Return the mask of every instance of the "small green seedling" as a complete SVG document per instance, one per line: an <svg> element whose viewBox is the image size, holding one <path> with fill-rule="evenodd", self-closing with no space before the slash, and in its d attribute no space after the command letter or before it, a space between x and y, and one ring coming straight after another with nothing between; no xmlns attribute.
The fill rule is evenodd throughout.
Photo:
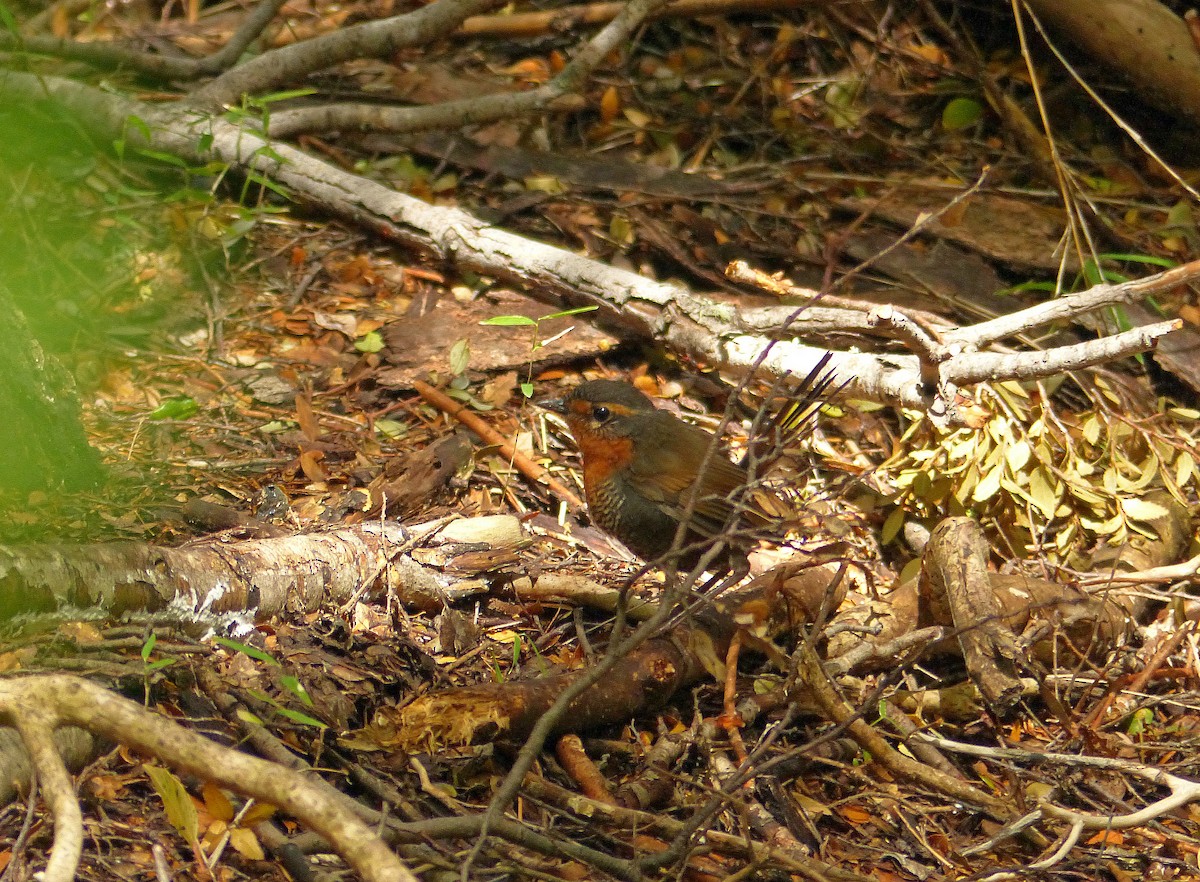
<svg viewBox="0 0 1200 882"><path fill-rule="evenodd" d="M535 319L522 315L505 315L495 316L480 323L480 325L506 327L531 327L531 346L527 372L527 380L519 385L525 398L533 398L534 388L532 383L533 355L537 350L546 346L570 332L574 328L568 328L553 336L542 340L540 332L540 322L577 315L598 310L598 306L593 305L574 308L545 315Z"/></svg>

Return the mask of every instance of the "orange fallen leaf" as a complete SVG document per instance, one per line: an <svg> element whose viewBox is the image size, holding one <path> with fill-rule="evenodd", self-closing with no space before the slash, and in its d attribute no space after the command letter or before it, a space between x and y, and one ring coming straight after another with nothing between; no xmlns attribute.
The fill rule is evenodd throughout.
<svg viewBox="0 0 1200 882"><path fill-rule="evenodd" d="M620 110L620 99L619 94L615 86L609 86L605 91L601 98L600 105L600 118L603 123L612 123L616 118Z"/></svg>
<svg viewBox="0 0 1200 882"><path fill-rule="evenodd" d="M1119 831L1115 830L1101 830L1085 843L1089 845L1099 845L1101 844L1119 846L1125 842L1123 834Z"/></svg>

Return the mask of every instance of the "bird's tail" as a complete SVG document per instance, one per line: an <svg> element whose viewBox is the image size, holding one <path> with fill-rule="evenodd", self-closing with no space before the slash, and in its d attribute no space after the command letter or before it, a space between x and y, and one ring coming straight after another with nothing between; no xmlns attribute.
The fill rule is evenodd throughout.
<svg viewBox="0 0 1200 882"><path fill-rule="evenodd" d="M750 443L740 464L757 475L764 475L799 440L809 434L824 404L849 384L849 379L839 382L836 370L827 368L833 353L826 353L806 376L788 391L788 403L767 419L759 430L753 431Z"/></svg>

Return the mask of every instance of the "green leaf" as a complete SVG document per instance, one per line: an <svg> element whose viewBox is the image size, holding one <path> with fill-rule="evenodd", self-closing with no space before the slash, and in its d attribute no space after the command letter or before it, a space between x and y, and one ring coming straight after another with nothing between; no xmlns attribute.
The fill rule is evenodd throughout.
<svg viewBox="0 0 1200 882"><path fill-rule="evenodd" d="M1186 201L1180 201L1169 210L1164 227L1171 228L1181 228L1187 230L1194 229L1195 225L1194 217L1190 202Z"/></svg>
<svg viewBox="0 0 1200 882"><path fill-rule="evenodd" d="M1154 718L1154 711L1150 708L1140 708L1131 714L1127 729L1128 734L1133 735L1139 735L1144 734L1149 724L1153 722Z"/></svg>
<svg viewBox="0 0 1200 882"><path fill-rule="evenodd" d="M983 106L975 99L959 97L950 101L943 110L942 119L942 126L947 131L957 131L973 126L983 115Z"/></svg>
<svg viewBox="0 0 1200 882"><path fill-rule="evenodd" d="M150 141L152 138L152 132L148 123L138 116L130 114L126 119L125 124L126 129L135 129L145 140Z"/></svg>
<svg viewBox="0 0 1200 882"><path fill-rule="evenodd" d="M1177 261L1167 258L1143 254L1117 253L1104 253L1100 255L1101 259L1107 260L1152 265L1164 268L1172 268L1178 265Z"/></svg>
<svg viewBox="0 0 1200 882"><path fill-rule="evenodd" d="M277 92L255 98L251 100L251 106L264 106L269 104L312 95L317 93L317 89L309 87Z"/></svg>
<svg viewBox="0 0 1200 882"><path fill-rule="evenodd" d="M532 398L534 393L534 385L529 382L522 382L519 387L526 398Z"/></svg>
<svg viewBox="0 0 1200 882"><path fill-rule="evenodd" d="M155 646L157 641L156 633L152 632L145 641L141 650L141 656L143 661L147 661Z"/></svg>
<svg viewBox="0 0 1200 882"><path fill-rule="evenodd" d="M539 321L543 321L573 316L598 310L600 308L596 305L591 305L573 308L548 314L540 317Z"/></svg>
<svg viewBox="0 0 1200 882"><path fill-rule="evenodd" d="M278 714L299 724L311 726L323 729L328 728L326 724L321 721L300 712L285 708L277 708Z"/></svg>
<svg viewBox="0 0 1200 882"><path fill-rule="evenodd" d="M457 340L452 346L449 355L449 361L451 373L457 376L462 374L466 369L469 363L470 357L470 348L469 341L465 338Z"/></svg>
<svg viewBox="0 0 1200 882"><path fill-rule="evenodd" d="M313 702L309 694L303 685L294 675L280 675L280 683L291 692L305 704L311 707L313 706Z"/></svg>
<svg viewBox="0 0 1200 882"><path fill-rule="evenodd" d="M197 844L199 828L196 807L181 781L169 770L160 766L146 765L144 768L155 790L162 800L168 820L189 844Z"/></svg>
<svg viewBox="0 0 1200 882"><path fill-rule="evenodd" d="M182 158L170 153L143 148L135 148L137 153L142 156L165 164L174 166L178 168L187 169L188 165Z"/></svg>
<svg viewBox="0 0 1200 882"><path fill-rule="evenodd" d="M280 664L273 656L266 652L257 648L225 637L218 636L214 638L214 642L218 644L234 651L240 652L252 658L276 666L280 666Z"/></svg>
<svg viewBox="0 0 1200 882"><path fill-rule="evenodd" d="M189 418L197 413L198 405L194 399L189 396L177 396L165 400L147 416L151 420L175 419L180 420Z"/></svg>
<svg viewBox="0 0 1200 882"><path fill-rule="evenodd" d="M6 3L0 2L0 22L6 30L15 36L19 36L20 30L17 20Z"/></svg>
<svg viewBox="0 0 1200 882"><path fill-rule="evenodd" d="M258 716L254 714L250 711L244 708L239 708L236 713L236 716L243 721L256 725L264 725L264 721Z"/></svg>
<svg viewBox="0 0 1200 882"><path fill-rule="evenodd" d="M376 419L373 424L375 431L380 435L389 439L394 439L399 438L407 434L408 428L407 424L400 421L385 418L381 419Z"/></svg>
<svg viewBox="0 0 1200 882"><path fill-rule="evenodd" d="M384 342L382 337L378 331L370 331L362 337L355 341L354 348L358 351L369 354L381 351L384 347Z"/></svg>
<svg viewBox="0 0 1200 882"><path fill-rule="evenodd" d="M149 674L174 664L177 659L165 658L146 664L144 673Z"/></svg>
<svg viewBox="0 0 1200 882"><path fill-rule="evenodd" d="M499 315L480 322L481 325L490 326L515 327L516 326L531 326L536 327L537 323L535 320L523 315Z"/></svg>
<svg viewBox="0 0 1200 882"><path fill-rule="evenodd" d="M290 191L282 185L254 171L249 171L246 173L245 184L242 190L241 199L244 203L250 183L255 183L263 188L272 192L286 200L290 200L291 196Z"/></svg>

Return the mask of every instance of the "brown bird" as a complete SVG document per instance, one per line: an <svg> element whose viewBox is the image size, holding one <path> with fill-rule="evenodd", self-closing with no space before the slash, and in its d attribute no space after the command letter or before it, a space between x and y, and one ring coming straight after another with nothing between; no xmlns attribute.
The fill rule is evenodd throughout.
<svg viewBox="0 0 1200 882"><path fill-rule="evenodd" d="M544 402L542 406L563 416L582 454L584 486L589 510L594 522L647 561L659 561L676 550L678 570L692 569L719 536L727 545L707 567L714 572L744 574L748 566L744 554L761 533L778 531L790 508L777 494L756 483L746 462L733 464L716 445L714 435L655 407L651 400L628 382L596 379L582 384L561 400ZM799 397L780 415L770 422L757 441L777 442L792 440L812 423L818 401L832 383L832 375L818 376L830 356L826 356L802 385ZM687 527L677 543L678 528L686 520Z"/></svg>

